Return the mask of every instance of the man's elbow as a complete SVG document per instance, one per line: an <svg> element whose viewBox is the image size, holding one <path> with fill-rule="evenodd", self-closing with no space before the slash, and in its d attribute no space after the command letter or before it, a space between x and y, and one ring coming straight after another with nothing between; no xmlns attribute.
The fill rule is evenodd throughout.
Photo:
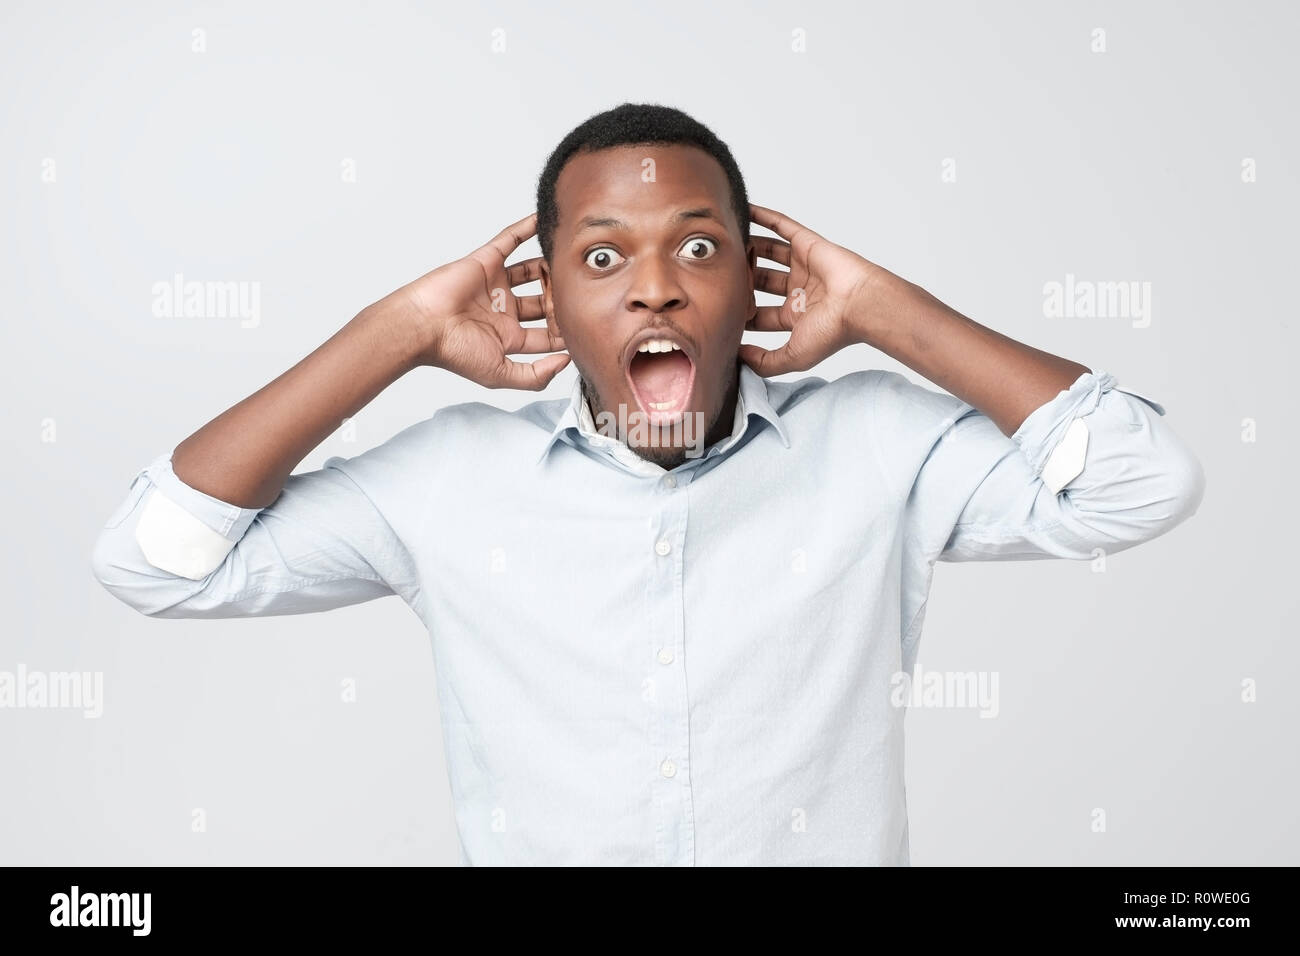
<svg viewBox="0 0 1300 956"><path fill-rule="evenodd" d="M1203 466L1197 456L1184 447L1179 447L1176 452L1166 455L1161 467L1146 484L1148 490L1145 503L1123 516L1128 524L1125 534L1132 546L1164 535L1188 520L1198 511L1205 494L1206 478Z"/></svg>
<svg viewBox="0 0 1300 956"><path fill-rule="evenodd" d="M1206 476L1200 460L1182 444L1162 455L1158 467L1143 468L1140 474L1120 477L1108 486L1104 498L1110 499L1103 506L1093 499L1085 504L1081 496L1071 496L1071 509L1081 538L1110 553L1117 553L1162 536L1188 520L1198 511L1205 494Z"/></svg>
<svg viewBox="0 0 1300 956"><path fill-rule="evenodd" d="M185 597L178 589L184 589L187 595L194 583L145 564L139 550L129 532L124 536L121 528L101 530L91 552L90 564L93 577L111 595L122 603L147 617L161 617Z"/></svg>
<svg viewBox="0 0 1300 956"><path fill-rule="evenodd" d="M1171 468L1171 483L1173 490L1172 496L1174 501L1173 518L1170 527L1180 524L1195 514L1199 509L1205 495L1206 479L1204 468L1199 458L1189 450L1184 450L1178 457L1176 467Z"/></svg>

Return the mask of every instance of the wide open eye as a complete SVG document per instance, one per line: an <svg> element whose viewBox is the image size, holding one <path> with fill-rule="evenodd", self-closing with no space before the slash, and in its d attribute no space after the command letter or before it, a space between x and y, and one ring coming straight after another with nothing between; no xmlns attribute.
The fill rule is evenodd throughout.
<svg viewBox="0 0 1300 956"><path fill-rule="evenodd" d="M598 247L588 252L585 258L586 264L598 271L606 271L617 263L611 261L613 257L623 258L610 247ZM604 260L599 262L593 262L593 258Z"/></svg>
<svg viewBox="0 0 1300 956"><path fill-rule="evenodd" d="M717 243L709 237L699 236L687 240L682 249L688 250L687 258L694 260L703 260L708 258L717 251ZM699 254L702 246L706 254Z"/></svg>

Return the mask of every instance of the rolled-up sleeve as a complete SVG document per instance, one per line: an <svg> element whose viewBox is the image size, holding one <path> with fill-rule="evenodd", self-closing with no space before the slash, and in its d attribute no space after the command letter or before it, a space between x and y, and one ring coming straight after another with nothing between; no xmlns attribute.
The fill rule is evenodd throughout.
<svg viewBox="0 0 1300 956"><path fill-rule="evenodd" d="M265 508L243 508L205 494L182 481L171 468L171 452L160 455L136 475L126 496L99 532L92 554L93 575L113 596L145 615L164 618L263 616L308 613L399 594L418 611L418 580L411 552L364 487L367 475L390 471L397 446L392 441L353 458L330 457L319 470L289 476L277 499Z"/></svg>
<svg viewBox="0 0 1300 956"><path fill-rule="evenodd" d="M1005 436L988 416L950 396L933 395L927 407L946 412L916 478L912 503L931 559L943 561L1007 560L1055 557L1081 559L1118 552L1164 534L1195 513L1204 495L1205 477L1200 460L1164 420L1165 408L1149 397L1118 385L1114 376L1101 370L1082 373L1073 384L1033 411L1011 437Z"/></svg>

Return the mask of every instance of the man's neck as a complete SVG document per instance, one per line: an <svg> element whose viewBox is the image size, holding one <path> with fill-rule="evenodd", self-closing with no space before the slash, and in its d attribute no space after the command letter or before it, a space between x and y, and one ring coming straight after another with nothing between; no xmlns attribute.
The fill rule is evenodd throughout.
<svg viewBox="0 0 1300 956"><path fill-rule="evenodd" d="M705 440L705 449L716 443L724 440L732 434L734 427L734 423L739 390L739 359L738 359L725 394L721 410L718 416Z"/></svg>

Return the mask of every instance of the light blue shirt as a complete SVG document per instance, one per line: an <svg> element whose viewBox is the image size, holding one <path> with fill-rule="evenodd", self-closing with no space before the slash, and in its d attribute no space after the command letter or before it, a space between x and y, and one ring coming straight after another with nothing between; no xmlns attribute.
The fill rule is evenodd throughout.
<svg viewBox="0 0 1300 956"><path fill-rule="evenodd" d="M112 594L144 614L165 619L308 613L396 594L416 612L430 635L458 833L464 864L909 864L904 778L904 715L896 677L913 671L935 561L1089 558L1156 538L1196 512L1205 488L1201 463L1163 420L1162 406L1090 371L1033 412L1010 439L973 406L884 370L856 371L835 380L766 381L742 363L734 430L705 453L668 472L595 431L575 373L569 399L539 400L511 413L478 401L448 406L367 452L289 478L277 501L263 509L238 508L183 484L164 453L141 471L98 537L92 560L96 577Z"/></svg>

